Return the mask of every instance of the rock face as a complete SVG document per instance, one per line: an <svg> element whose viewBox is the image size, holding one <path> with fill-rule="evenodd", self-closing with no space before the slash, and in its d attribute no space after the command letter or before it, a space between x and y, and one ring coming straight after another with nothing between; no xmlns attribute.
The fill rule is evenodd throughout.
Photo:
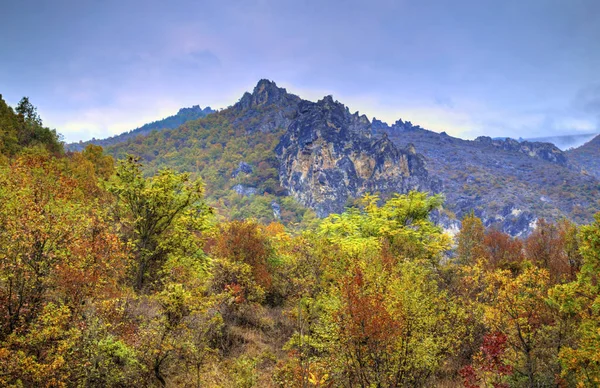
<svg viewBox="0 0 600 388"><path fill-rule="evenodd" d="M242 196L252 196L256 194L257 194L257 189L254 187L252 187L240 184L235 184L232 188L236 193Z"/></svg>
<svg viewBox="0 0 600 388"><path fill-rule="evenodd" d="M342 212L349 198L354 198L368 192L393 193L391 192L405 193L413 189L430 190L435 186L429 179L423 157L413 150L399 150L386 136L371 138L371 124L365 115L361 116L357 113L351 114L345 106L328 96L316 103L304 101L298 106L297 116L291 123L275 150L281 162L279 170L281 185L302 204L315 209L318 216L322 217L334 212Z"/></svg>
<svg viewBox="0 0 600 388"><path fill-rule="evenodd" d="M252 174L253 170L252 166L247 163L242 161L243 162L240 162L237 168L232 172L231 177L235 179L238 175L242 173L246 175L251 174Z"/></svg>

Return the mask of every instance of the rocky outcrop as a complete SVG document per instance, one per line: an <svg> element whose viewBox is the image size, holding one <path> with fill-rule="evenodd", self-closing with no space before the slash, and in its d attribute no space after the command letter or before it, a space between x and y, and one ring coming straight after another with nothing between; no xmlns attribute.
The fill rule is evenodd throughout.
<svg viewBox="0 0 600 388"><path fill-rule="evenodd" d="M233 119L233 125L242 127L249 132L257 131L266 132L272 132L281 129L286 129L292 121L297 110L298 104L302 101L298 96L288 93L285 88L281 88L271 81L264 79L259 81L252 93L246 92L242 97L231 109L228 113L232 115Z"/></svg>
<svg viewBox="0 0 600 388"><path fill-rule="evenodd" d="M252 166L247 163L242 161L243 162L240 162L237 168L233 170L232 174L231 175L232 178L235 178L242 173L246 175L252 174L253 170Z"/></svg>
<svg viewBox="0 0 600 388"><path fill-rule="evenodd" d="M318 216L322 217L334 212L342 212L348 200L369 192L394 193L405 193L412 189L431 190L436 185L429 179L423 157L415 152L414 147L400 150L385 136L375 138L371 137L371 124L365 115L351 114L345 106L328 96L316 103L304 101L299 105L297 116L291 123L276 149L280 162L280 181L282 186L302 204L315 209Z"/></svg>
<svg viewBox="0 0 600 388"><path fill-rule="evenodd" d="M252 187L240 184L235 184L232 188L236 193L242 196L252 196L256 194L257 194L257 189L254 187Z"/></svg>

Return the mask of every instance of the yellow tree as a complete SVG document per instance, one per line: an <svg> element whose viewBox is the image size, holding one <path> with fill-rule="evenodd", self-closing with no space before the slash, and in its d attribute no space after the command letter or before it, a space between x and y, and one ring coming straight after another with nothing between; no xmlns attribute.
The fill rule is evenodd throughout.
<svg viewBox="0 0 600 388"><path fill-rule="evenodd" d="M556 286L551 292L551 301L559 308L562 313L567 314L578 323L576 343L563 349L560 354L560 360L564 368L562 373L566 377L572 376L580 387L600 387L600 283L598 279L600 275L600 214L596 214L594 223L581 227L580 236L580 252L583 258L583 264L576 280L570 283Z"/></svg>
<svg viewBox="0 0 600 388"><path fill-rule="evenodd" d="M449 238L429 220L429 213L441 204L441 197L429 197L423 193L414 192L403 196L396 196L378 207L379 199L375 196L366 196L361 203L361 208L339 215L331 215L320 224L317 241L330 245L329 251L337 253L329 257L323 278L327 280L324 289L311 304L320 314L312 315L308 333L296 333L289 345L294 346L302 353L305 349L300 345L308 343L313 349L314 363L327 370L327 378L314 378L321 384L352 386L424 386L439 370L446 357L458 344L465 327L461 325L464 313L438 285L435 269L443 252L449 248Z"/></svg>
<svg viewBox="0 0 600 388"><path fill-rule="evenodd" d="M553 383L559 370L557 362L558 351L563 344L561 340L563 334L550 307L546 302L548 291L551 285L548 272L528 263L522 272L516 276L508 270L498 270L485 274L485 280L486 288L484 292L484 322L491 333L503 333L507 338L507 349L506 357L515 372L513 378L517 380L523 380L527 386L532 387Z"/></svg>

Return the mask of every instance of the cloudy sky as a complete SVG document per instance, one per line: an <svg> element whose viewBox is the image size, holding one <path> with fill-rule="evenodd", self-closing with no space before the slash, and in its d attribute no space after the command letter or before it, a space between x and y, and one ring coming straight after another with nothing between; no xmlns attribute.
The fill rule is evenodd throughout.
<svg viewBox="0 0 600 388"><path fill-rule="evenodd" d="M154 0L17 0L3 3L0 18L0 93L11 106L26 94L37 107L45 123L61 132L67 141L107 137L175 113L180 107L196 105L224 108L236 102L246 90L251 90L260 78L268 78L305 99L316 100L329 93L351 109L392 123L399 117L433 130L467 138L485 134L492 136L535 137L556 134L600 132L600 0L451 0L364 0L308 0L176 1Z"/></svg>

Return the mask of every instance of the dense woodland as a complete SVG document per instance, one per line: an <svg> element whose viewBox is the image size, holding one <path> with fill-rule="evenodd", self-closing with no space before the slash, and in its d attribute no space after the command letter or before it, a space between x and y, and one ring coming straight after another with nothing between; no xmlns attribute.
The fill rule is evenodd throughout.
<svg viewBox="0 0 600 388"><path fill-rule="evenodd" d="M312 219L294 227L250 218L231 221L217 216L205 197L205 183L187 174L159 168L147 175L137 156L124 155L117 161L92 144L81 152L65 153L56 132L45 127L26 98L14 110L0 100L0 342L0 386L31 387L145 387L422 387L600 387L600 214L592 224L579 226L565 220L555 223L540 220L534 233L520 240L493 229L486 230L477 216L464 217L460 233L453 238L429 220L429 214L441 206L444 198L414 191L382 201L375 195L365 196L343 214L334 214L322 220Z"/></svg>

